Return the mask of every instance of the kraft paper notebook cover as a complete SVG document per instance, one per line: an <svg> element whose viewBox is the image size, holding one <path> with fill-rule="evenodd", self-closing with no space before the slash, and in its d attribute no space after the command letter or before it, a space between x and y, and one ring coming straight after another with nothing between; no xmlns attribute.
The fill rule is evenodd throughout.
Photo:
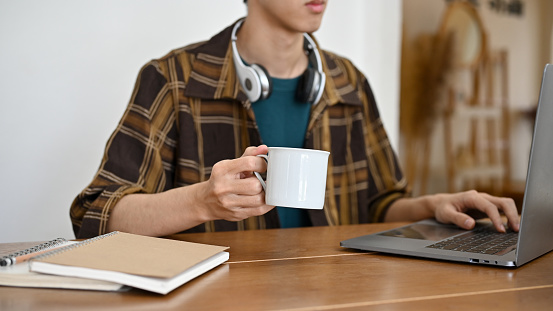
<svg viewBox="0 0 553 311"><path fill-rule="evenodd" d="M229 254L224 251L227 247L187 242L143 236L120 232L113 232L56 250L33 258L30 263L31 271L58 275L87 278L118 283L162 294L166 294L181 285L204 273L228 260Z"/></svg>

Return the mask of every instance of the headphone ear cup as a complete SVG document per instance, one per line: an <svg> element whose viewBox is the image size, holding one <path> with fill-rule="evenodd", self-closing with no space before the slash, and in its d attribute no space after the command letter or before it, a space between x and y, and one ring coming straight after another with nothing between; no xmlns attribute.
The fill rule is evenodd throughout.
<svg viewBox="0 0 553 311"><path fill-rule="evenodd" d="M312 96L314 85L315 75L318 74L313 68L307 68L299 79L298 86L296 90L296 99L301 102L309 102Z"/></svg>
<svg viewBox="0 0 553 311"><path fill-rule="evenodd" d="M252 64L250 67L255 71L258 77L258 81L260 85L261 91L260 98L259 96L258 100L262 100L266 99L271 95L272 91L272 80L268 72L262 65L256 64Z"/></svg>

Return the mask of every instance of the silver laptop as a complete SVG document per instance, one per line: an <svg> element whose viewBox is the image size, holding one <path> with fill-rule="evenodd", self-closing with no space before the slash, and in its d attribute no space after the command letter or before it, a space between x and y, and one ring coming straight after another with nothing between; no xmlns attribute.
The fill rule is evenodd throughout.
<svg viewBox="0 0 553 311"><path fill-rule="evenodd" d="M473 230L467 231L452 225L445 225L432 220L425 220L390 230L341 241L341 247L436 259L502 266L517 267L553 250L553 64L547 64L544 71L531 148L519 232L497 233L490 223L478 222Z"/></svg>

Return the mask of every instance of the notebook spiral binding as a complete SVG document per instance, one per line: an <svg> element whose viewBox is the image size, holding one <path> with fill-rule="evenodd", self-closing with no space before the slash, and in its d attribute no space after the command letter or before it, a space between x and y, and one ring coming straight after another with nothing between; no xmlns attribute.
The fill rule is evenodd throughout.
<svg viewBox="0 0 553 311"><path fill-rule="evenodd" d="M68 241L63 238L58 238L29 248L19 251L0 257L0 266L6 266L10 264L14 258L25 255L33 253L38 252L52 248L64 243Z"/></svg>
<svg viewBox="0 0 553 311"><path fill-rule="evenodd" d="M42 254L32 258L31 260L38 260L42 259L62 253L70 250L76 248L80 247L85 246L101 239L103 239L114 235L119 233L119 231L114 231L109 233L92 238L85 240L81 242L63 247L60 248L53 251Z"/></svg>

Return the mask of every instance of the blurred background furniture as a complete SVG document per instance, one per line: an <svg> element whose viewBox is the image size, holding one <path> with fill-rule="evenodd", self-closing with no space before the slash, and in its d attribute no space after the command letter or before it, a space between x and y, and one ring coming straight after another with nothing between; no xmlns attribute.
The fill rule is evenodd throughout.
<svg viewBox="0 0 553 311"><path fill-rule="evenodd" d="M431 183L439 183L443 191L452 192L474 189L496 195L514 197L520 207L523 190L519 183L513 185L511 173L511 112L509 108L509 73L508 52L504 49L492 50L489 46L489 38L480 16L474 5L467 1L459 0L449 2L444 12L438 29L433 33L420 34L411 46L404 40L403 49L409 49L409 53L403 53L402 92L400 116L402 129L403 158L406 176L414 194L421 195L434 192ZM431 174L432 167L441 166L442 179Z"/></svg>

